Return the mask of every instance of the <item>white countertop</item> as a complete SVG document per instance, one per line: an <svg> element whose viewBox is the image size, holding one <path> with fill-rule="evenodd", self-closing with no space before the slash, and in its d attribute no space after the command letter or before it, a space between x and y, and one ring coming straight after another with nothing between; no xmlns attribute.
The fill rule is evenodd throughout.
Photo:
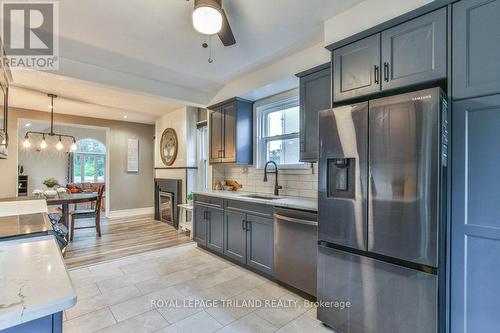
<svg viewBox="0 0 500 333"><path fill-rule="evenodd" d="M77 297L72 285L61 254L53 236L44 236L0 242L0 330L43 317L69 308L76 304Z"/></svg>
<svg viewBox="0 0 500 333"><path fill-rule="evenodd" d="M292 197L280 196L276 199L271 200L267 199L253 198L243 197L244 195L253 194L259 194L272 197L272 195L258 193L237 191L217 191L194 191L193 193L202 195L213 196L227 199L238 200L249 202L265 204L271 205L276 207L280 207L312 211L318 211L317 199L313 199L296 197Z"/></svg>
<svg viewBox="0 0 500 333"><path fill-rule="evenodd" d="M0 202L0 216L6 216L21 215L37 213L47 213L48 211L47 204L46 200L21 200L19 201L8 201Z"/></svg>

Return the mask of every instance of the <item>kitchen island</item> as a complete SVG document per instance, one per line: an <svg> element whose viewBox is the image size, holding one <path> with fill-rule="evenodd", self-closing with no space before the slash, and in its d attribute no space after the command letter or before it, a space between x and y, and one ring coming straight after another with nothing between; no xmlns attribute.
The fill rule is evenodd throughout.
<svg viewBox="0 0 500 333"><path fill-rule="evenodd" d="M55 239L52 235L0 241L0 329L1 333L28 332L46 333L62 332L62 312L76 304L77 297L73 288L60 251Z"/></svg>

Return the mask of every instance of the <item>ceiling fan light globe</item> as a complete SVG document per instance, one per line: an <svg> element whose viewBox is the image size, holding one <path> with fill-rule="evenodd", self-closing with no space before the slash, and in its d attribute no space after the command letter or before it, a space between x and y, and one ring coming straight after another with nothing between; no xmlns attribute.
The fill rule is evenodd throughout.
<svg viewBox="0 0 500 333"><path fill-rule="evenodd" d="M193 25L196 30L201 33L206 35L210 35L217 34L222 28L223 23L223 19L222 15L220 11L212 7L206 6L201 6L194 9L192 16Z"/></svg>

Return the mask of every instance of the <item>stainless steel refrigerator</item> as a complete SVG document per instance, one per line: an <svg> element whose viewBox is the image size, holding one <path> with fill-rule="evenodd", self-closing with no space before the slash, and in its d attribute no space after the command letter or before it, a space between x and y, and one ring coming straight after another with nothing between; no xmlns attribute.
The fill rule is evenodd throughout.
<svg viewBox="0 0 500 333"><path fill-rule="evenodd" d="M318 300L323 302L318 309L318 318L329 326L342 333L427 333L440 332L443 326L445 221L446 215L445 197L448 139L447 102L439 87L425 90L377 99L320 112L319 119L320 152L319 167L319 209Z"/></svg>

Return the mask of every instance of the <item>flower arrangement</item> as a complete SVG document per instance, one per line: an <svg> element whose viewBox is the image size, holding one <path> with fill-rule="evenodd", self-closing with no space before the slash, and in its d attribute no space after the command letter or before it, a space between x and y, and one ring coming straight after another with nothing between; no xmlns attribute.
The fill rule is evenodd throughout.
<svg viewBox="0 0 500 333"><path fill-rule="evenodd" d="M49 188L53 188L54 186L59 185L58 181L55 178L51 177L52 178L48 178L43 181L43 184Z"/></svg>

